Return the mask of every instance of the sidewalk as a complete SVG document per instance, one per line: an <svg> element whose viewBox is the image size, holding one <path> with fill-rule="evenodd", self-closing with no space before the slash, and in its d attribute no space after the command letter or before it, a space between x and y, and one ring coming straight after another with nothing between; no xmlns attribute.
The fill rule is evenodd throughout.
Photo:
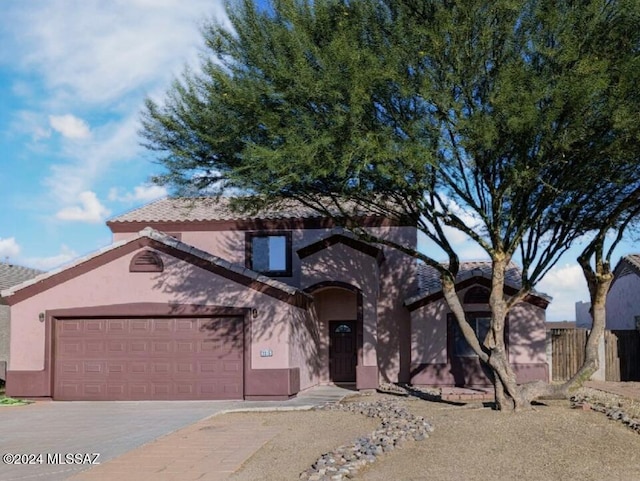
<svg viewBox="0 0 640 481"><path fill-rule="evenodd" d="M614 382L592 381L586 381L583 386L618 395L638 401L640 401L640 382Z"/></svg>
<svg viewBox="0 0 640 481"><path fill-rule="evenodd" d="M253 421L236 421L220 418L217 414L142 446L103 464L77 474L69 479L73 481L222 481L239 468L244 461L280 432L278 427L267 427ZM241 403L238 407L218 413L223 414L231 412L305 410L330 402L337 402L353 392L336 386L317 386L290 400L284 401L249 401Z"/></svg>

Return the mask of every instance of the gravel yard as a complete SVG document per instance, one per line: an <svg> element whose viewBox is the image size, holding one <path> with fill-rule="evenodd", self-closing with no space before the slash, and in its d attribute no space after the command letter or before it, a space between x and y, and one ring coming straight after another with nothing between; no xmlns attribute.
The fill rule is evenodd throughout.
<svg viewBox="0 0 640 481"><path fill-rule="evenodd" d="M515 414L499 413L478 405L458 406L409 398L377 395L355 397L349 401L373 401L377 399L395 399L408 408L411 413L424 417L436 430L424 441L410 441L392 452L379 456L376 462L359 471L354 479L360 481L464 480L469 481L493 479L526 481L567 480L640 481L640 435L599 413L569 408L569 401L549 401L529 412ZM232 414L228 416L252 416L266 424L281 427L281 432L254 455L230 479L235 481L272 480L294 480L322 454L372 431L380 424L379 420L339 411L312 411L306 412Z"/></svg>

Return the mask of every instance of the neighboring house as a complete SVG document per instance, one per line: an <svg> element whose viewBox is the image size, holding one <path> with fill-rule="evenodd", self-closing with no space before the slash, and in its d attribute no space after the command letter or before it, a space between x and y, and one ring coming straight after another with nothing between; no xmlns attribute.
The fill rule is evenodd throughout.
<svg viewBox="0 0 640 481"><path fill-rule="evenodd" d="M591 329L593 321L591 315L591 303L587 301L579 301L575 303L576 327L579 328Z"/></svg>
<svg viewBox="0 0 640 481"><path fill-rule="evenodd" d="M6 368L9 357L10 329L10 309L5 300L0 295L0 380L6 380ZM42 271L30 268L15 265L3 262L0 262L0 292L5 289L9 288L32 278L42 273Z"/></svg>
<svg viewBox="0 0 640 481"><path fill-rule="evenodd" d="M42 396L65 399L284 399L319 383L354 383L357 389L374 389L382 382L409 382L437 385L487 384L487 379L475 374L476 362L448 330L446 309L425 270L412 258L390 248L364 243L310 209L294 203L255 216L232 213L224 199L163 199L108 221L115 243L93 255L4 292L12 309L12 346L6 393L17 396ZM545 379L544 310L549 298L535 294L515 308L510 316L508 339L510 359L521 379ZM458 284L468 309L479 330L488 309L485 293L473 289L487 285L488 263L482 263ZM371 233L409 247L417 247L417 229L364 211L359 220ZM460 375L459 360L469 368ZM517 269L511 269L515 288Z"/></svg>
<svg viewBox="0 0 640 481"><path fill-rule="evenodd" d="M640 330L640 254L631 254L621 258L614 270L614 277L607 296L606 307L606 328L610 330Z"/></svg>

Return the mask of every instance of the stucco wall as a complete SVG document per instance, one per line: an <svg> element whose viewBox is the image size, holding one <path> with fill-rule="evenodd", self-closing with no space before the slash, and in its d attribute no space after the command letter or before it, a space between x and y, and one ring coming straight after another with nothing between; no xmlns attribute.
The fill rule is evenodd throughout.
<svg viewBox="0 0 640 481"><path fill-rule="evenodd" d="M343 244L335 244L303 259L301 272L303 289L328 281L335 281L345 283L357 288L362 292L363 302L363 366L377 366L377 328L378 324L377 309L379 277L377 261L373 257L353 249Z"/></svg>
<svg viewBox="0 0 640 481"><path fill-rule="evenodd" d="M634 273L630 273L615 280L607 296L606 309L606 328L612 330L631 330L636 329L635 320L635 316L640 316L640 277Z"/></svg>
<svg viewBox="0 0 640 481"><path fill-rule="evenodd" d="M289 317L299 314L299 309L276 299L159 252L165 266L164 273L129 272L129 263L135 251L12 306L11 335L11 354L9 370L42 370L44 365L45 324L39 321L38 314L47 310L144 302L257 308L257 317L251 319L251 368L256 369L289 368ZM272 349L273 357L260 357L261 349Z"/></svg>
<svg viewBox="0 0 640 481"><path fill-rule="evenodd" d="M448 336L447 318L450 311L444 299L440 299L411 312L411 365L413 369L423 366L432 366L431 371L423 377L434 383L441 382L445 384L453 382L447 350ZM545 309L523 302L515 305L508 316L508 352L510 364L527 380L544 377L546 364L545 329ZM463 306L466 312L491 312L488 304L468 304ZM458 292L462 300L467 289Z"/></svg>
<svg viewBox="0 0 640 481"><path fill-rule="evenodd" d="M300 389L303 390L327 380L324 376L326 368L324 354L326 347L323 343L322 322L318 319L316 302L308 311L300 311L295 315L290 317L290 366L300 368Z"/></svg>
<svg viewBox="0 0 640 481"><path fill-rule="evenodd" d="M372 257L341 244L336 244L306 258L301 261L295 251L334 233L334 229L293 229L292 234L292 277L277 279L297 287L305 288L319 282L331 280L345 282L362 290L364 303L364 361L367 366L379 365L382 381L408 382L411 361L410 314L403 304L404 300L416 293L415 260L389 247L382 247L386 259L379 267ZM245 231L183 231L180 240L232 262L245 264ZM417 247L417 230L412 227L374 227L368 229L372 234L412 248ZM126 239L136 234L116 233L113 240Z"/></svg>
<svg viewBox="0 0 640 481"><path fill-rule="evenodd" d="M9 359L10 325L9 319L10 313L10 307L5 305L0 305L0 379L5 379L5 369Z"/></svg>

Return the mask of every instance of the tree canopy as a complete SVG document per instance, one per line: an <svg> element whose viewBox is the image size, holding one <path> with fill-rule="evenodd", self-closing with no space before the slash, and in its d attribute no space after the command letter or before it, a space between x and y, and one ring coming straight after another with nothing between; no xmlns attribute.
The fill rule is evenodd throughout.
<svg viewBox="0 0 640 481"><path fill-rule="evenodd" d="M528 403L527 392L518 391L506 354L503 337L505 317L511 306L523 299L575 240L594 232L624 231L626 219L633 219L640 189L638 162L640 135L640 6L636 0L514 0L416 1L275 0L264 8L249 0L243 0L228 9L232 29L211 23L203 31L208 51L199 71L188 71L170 88L163 105L147 99L141 132L147 147L157 152L166 172L154 179L184 194L219 193L231 188L252 194L252 208L284 198L295 198L322 211L329 200L340 207L344 199L355 200L388 215L409 219L447 254L449 264L443 265L432 256L400 245L392 245L440 270L445 296L469 342L479 356L494 372L497 389L517 406ZM492 324L487 338L478 340L468 329L453 284L460 260L447 234L447 227L459 230L479 244L493 261ZM504 271L514 256L523 268L523 287L510 299L503 296ZM597 242L585 255L588 260L601 247ZM350 226L365 237L371 234Z"/></svg>

